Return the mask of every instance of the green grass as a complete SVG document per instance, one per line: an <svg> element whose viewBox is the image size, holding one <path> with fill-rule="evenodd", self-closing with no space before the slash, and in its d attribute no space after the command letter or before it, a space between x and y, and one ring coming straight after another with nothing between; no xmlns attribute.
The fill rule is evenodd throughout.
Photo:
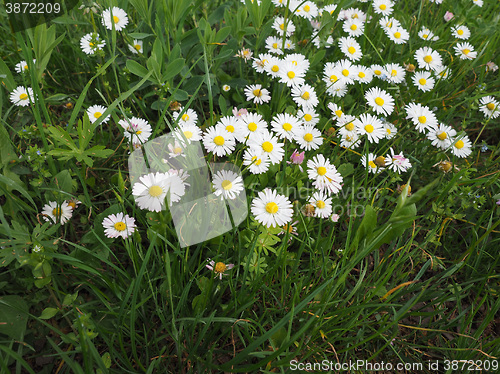
<svg viewBox="0 0 500 374"><path fill-rule="evenodd" d="M356 361L424 364L421 372L459 372L445 369L446 361L461 360L492 364L500 360L500 338L498 334L500 221L499 120L485 117L478 109L481 96L500 96L498 72L486 72L487 61L499 62L498 5L486 1L481 9L465 0L440 4L399 1L394 15L411 34L408 44L396 45L385 36L369 3L342 1L333 17L323 15L324 36L344 37L341 22L335 21L339 8L358 7L374 17L358 41L365 55L359 64L414 63L413 52L426 44L439 52L453 72L428 93L419 92L407 77L407 87L374 80L370 85L386 89L395 99L395 112L386 118L399 129L396 138L348 150L339 146L337 135L327 135L333 124L328 103L333 101L355 116L370 111L364 100L365 85L355 84L343 98L330 98L321 79L325 62L344 58L339 48L316 48L310 42L312 29L308 21L295 17L297 49L312 62L306 79L318 92L319 129L326 140L318 151L306 151L306 160L321 152L337 167L345 181L341 192L332 198L340 221L308 217L302 207L314 190L305 173L285 163L296 147L287 141L285 160L260 176L243 171L249 204L266 187L285 191L294 206L297 234L280 234L281 228L265 228L250 214L240 226L214 239L188 247L180 247L169 210L156 213L139 209L134 200L127 161L131 147L117 122L126 116L144 117L152 126L151 140L177 127L171 107L177 102L196 111L203 131L236 107L261 113L269 123L275 113L297 112L288 87L252 69L251 64L233 56L242 48L249 48L255 55L265 52L265 39L272 34L273 15L286 14L268 1L258 4L217 1L134 0L111 3L125 9L130 19L124 33L107 30L100 21L102 10L85 12L76 8L48 25L13 33L4 10L0 10L3 53L0 62L0 371L4 373L121 373L288 372L291 360L311 363ZM463 160L436 148L406 120L404 106L413 100L434 108L440 121L466 133L474 144L472 154ZM408 173L371 174L360 164L360 153L388 154L391 147L409 158L413 166ZM101 220L118 211L134 216L139 229L127 239L105 237ZM44 203L75 198L81 202L68 224L46 224L41 214ZM463 21L472 31L470 42L478 53L476 60L459 60L454 54L449 26ZM107 41L103 52L91 57L80 50L80 37L94 31ZM17 108L9 100L9 93L18 85L32 86L37 98L31 106ZM271 92L272 102L258 106L245 100L244 86L259 83ZM90 124L84 110L92 104L106 105L109 122ZM208 259L236 266L220 279L206 267ZM441 38L429 45L415 35L424 24ZM225 159L209 155L206 159L242 165L242 147ZM127 45L134 39L144 40L144 53L131 55ZM19 61L37 59L25 74L17 74L13 68ZM456 166L447 174L434 165L447 158ZM448 9L455 14L456 20L445 24L443 16ZM438 371L427 364L439 361ZM32 251L36 244L44 248L41 252ZM229 92L222 91L223 84L232 86Z"/></svg>

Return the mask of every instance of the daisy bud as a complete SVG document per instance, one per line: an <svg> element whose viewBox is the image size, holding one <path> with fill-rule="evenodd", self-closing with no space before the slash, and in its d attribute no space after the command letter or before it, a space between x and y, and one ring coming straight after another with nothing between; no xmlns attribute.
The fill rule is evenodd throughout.
<svg viewBox="0 0 500 374"><path fill-rule="evenodd" d="M444 16L444 20L447 22L448 22L454 18L454 14L448 11L447 11Z"/></svg>

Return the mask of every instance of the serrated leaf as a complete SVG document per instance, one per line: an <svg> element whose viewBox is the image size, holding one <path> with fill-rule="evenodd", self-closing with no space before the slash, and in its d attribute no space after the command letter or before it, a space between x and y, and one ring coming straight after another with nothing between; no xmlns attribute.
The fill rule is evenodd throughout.
<svg viewBox="0 0 500 374"><path fill-rule="evenodd" d="M73 141L73 140L67 131L58 126L57 127L51 126L47 129L52 133L55 141L59 143L64 145L73 150L77 150L78 149Z"/></svg>

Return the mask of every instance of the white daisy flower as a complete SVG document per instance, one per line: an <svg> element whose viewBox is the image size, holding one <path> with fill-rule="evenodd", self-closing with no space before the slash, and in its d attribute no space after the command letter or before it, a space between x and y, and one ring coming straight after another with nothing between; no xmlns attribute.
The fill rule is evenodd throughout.
<svg viewBox="0 0 500 374"><path fill-rule="evenodd" d="M291 20L292 19L288 18L286 24L284 17L278 16L279 17L275 17L272 28L277 31L278 35L283 36L285 32L285 28L286 30L286 36L288 37L292 35L295 31L295 26Z"/></svg>
<svg viewBox="0 0 500 374"><path fill-rule="evenodd" d="M462 42L464 43L458 43L455 47L454 45L455 55L459 57L461 58L459 59L467 59L471 60L477 57L477 52L474 51L474 47L470 44L466 42Z"/></svg>
<svg viewBox="0 0 500 374"><path fill-rule="evenodd" d="M131 235L132 235L135 230L136 226L134 218L124 214L122 212L110 215L105 218L102 223L106 237L111 238L121 237L125 239Z"/></svg>
<svg viewBox="0 0 500 374"><path fill-rule="evenodd" d="M385 137L386 132L384 129L383 123L376 117L370 114L361 114L359 118L355 120L355 124L359 134L362 135L366 135L370 143L377 143Z"/></svg>
<svg viewBox="0 0 500 374"><path fill-rule="evenodd" d="M442 59L438 52L433 50L428 47L422 47L415 51L414 57L417 61L418 67L423 69L430 70L435 70L437 67L442 65Z"/></svg>
<svg viewBox="0 0 500 374"><path fill-rule="evenodd" d="M292 98L299 106L309 108L314 108L318 105L319 101L317 97L316 93L313 87L305 83L304 85L292 87Z"/></svg>
<svg viewBox="0 0 500 374"><path fill-rule="evenodd" d="M178 121L179 125L187 124L191 124L195 125L197 123L198 117L197 113L194 110L190 109L186 109L182 115L179 114L183 111L182 107L177 113L177 111L173 113L173 117L174 121Z"/></svg>
<svg viewBox="0 0 500 374"><path fill-rule="evenodd" d="M219 127L229 132L230 133L237 139L241 138L243 136L240 132L240 126L239 126L237 118L233 116L225 116L220 118L218 122L216 123L216 127Z"/></svg>
<svg viewBox="0 0 500 374"><path fill-rule="evenodd" d="M157 173L150 173L141 177L139 182L134 183L132 190L132 193L136 200L137 205L142 209L146 209L150 211L160 212L164 206L164 201L167 196L170 207L173 202L178 202L185 193L185 185L179 176L165 173L155 172Z"/></svg>
<svg viewBox="0 0 500 374"><path fill-rule="evenodd" d="M220 127L209 127L203 136L203 142L207 151L215 154L220 157L230 154L234 151L236 143L234 136L231 133Z"/></svg>
<svg viewBox="0 0 500 374"><path fill-rule="evenodd" d="M107 109L106 107L99 105L93 105L88 108L86 112L88 116L91 123L93 123L97 121ZM103 119L101 123L105 123L109 120L110 116L108 115Z"/></svg>
<svg viewBox="0 0 500 374"><path fill-rule="evenodd" d="M473 4L478 6L481 7L483 6L483 0L472 0Z"/></svg>
<svg viewBox="0 0 500 374"><path fill-rule="evenodd" d="M271 123L272 129L278 136L278 137L290 140L294 140L294 135L302 126L301 122L294 116L290 114L286 113L280 113L275 115Z"/></svg>
<svg viewBox="0 0 500 374"><path fill-rule="evenodd" d="M89 33L85 35L80 39L80 46L83 52L89 55L95 54L96 51L102 50L106 43L105 40L101 40L97 34L95 33Z"/></svg>
<svg viewBox="0 0 500 374"><path fill-rule="evenodd" d="M264 69L267 74L273 78L278 78L280 74L280 72L282 68L283 62L278 58L274 57L270 57L269 59L268 57L268 63L264 65Z"/></svg>
<svg viewBox="0 0 500 374"><path fill-rule="evenodd" d="M379 167L376 163L377 157L376 155L372 153L368 153L368 155L363 155L360 160L362 165L366 168L367 168L370 173L377 174L384 170L384 168L383 167Z"/></svg>
<svg viewBox="0 0 500 374"><path fill-rule="evenodd" d="M359 44L354 38L350 37L341 37L338 43L341 50L346 56L348 58L353 61L355 61L359 60L363 56L360 45Z"/></svg>
<svg viewBox="0 0 500 374"><path fill-rule="evenodd" d="M393 12L393 8L394 4L391 0L373 0L372 6L376 14L381 14L385 16L388 16Z"/></svg>
<svg viewBox="0 0 500 374"><path fill-rule="evenodd" d="M385 75L387 75L385 68L380 65L376 64L372 65L371 65L370 69L371 69L374 75L375 76L379 78L380 78Z"/></svg>
<svg viewBox="0 0 500 374"><path fill-rule="evenodd" d="M302 124L307 125L316 125L319 121L319 116L313 109L307 108L303 108L297 112L296 116Z"/></svg>
<svg viewBox="0 0 500 374"><path fill-rule="evenodd" d="M258 84L254 85L250 85L245 87L244 92L246 96L247 101L252 101L257 104L261 104L269 102L271 99L271 97L268 90L264 88L263 89L261 84Z"/></svg>
<svg viewBox="0 0 500 374"><path fill-rule="evenodd" d="M71 206L65 201L60 205L55 201L51 201L47 204L45 204L42 210L42 214L45 221L50 222L55 224L59 223L63 226L72 216L73 210Z"/></svg>
<svg viewBox="0 0 500 374"><path fill-rule="evenodd" d="M14 105L19 106L29 106L30 102L34 102L34 96L33 91L31 87L26 88L22 86L18 86L11 92L10 96L10 100Z"/></svg>
<svg viewBox="0 0 500 374"><path fill-rule="evenodd" d="M128 23L128 18L126 13L123 9L116 7L105 9L102 15L102 23L107 29L112 30L114 25L115 31L120 31L124 29Z"/></svg>
<svg viewBox="0 0 500 374"><path fill-rule="evenodd" d="M299 5L299 7L295 10L295 14L299 16L310 20L311 19L315 18L318 14L318 8L316 4L315 3L311 1L306 1L304 2L300 1L296 1ZM295 8L290 5L291 10Z"/></svg>
<svg viewBox="0 0 500 374"><path fill-rule="evenodd" d="M415 72L415 73L412 78L413 81L415 86L419 89L425 92L429 91L433 89L435 83L435 79L432 77L430 72L424 71L418 71L420 72Z"/></svg>
<svg viewBox="0 0 500 374"><path fill-rule="evenodd" d="M257 134L250 139L248 143L249 147L261 152L262 154L266 154L270 160L271 164L276 164L282 161L284 154L284 144L278 142L278 138L271 133L267 130L266 130L261 133Z"/></svg>
<svg viewBox="0 0 500 374"><path fill-rule="evenodd" d="M397 129L392 123L388 122L383 122L385 133L385 138L387 139L391 139L396 135L397 131Z"/></svg>
<svg viewBox="0 0 500 374"><path fill-rule="evenodd" d="M364 23L359 19L352 19L352 18L344 21L343 26L343 30L347 33L352 37L357 37L363 35L364 29Z"/></svg>
<svg viewBox="0 0 500 374"><path fill-rule="evenodd" d="M361 83L365 83L366 84L370 83L373 79L373 72L370 68L360 65L359 64L356 68L357 72L356 80Z"/></svg>
<svg viewBox="0 0 500 374"><path fill-rule="evenodd" d="M276 54L281 55L284 53L282 48L283 46L283 40L275 36L270 36L266 38L266 46L267 50L271 53L275 53Z"/></svg>
<svg viewBox="0 0 500 374"><path fill-rule="evenodd" d="M384 90L380 89L377 87L373 87L365 93L365 98L370 106L379 114L385 115L383 114L389 115L393 112L394 108L394 100L391 95Z"/></svg>
<svg viewBox="0 0 500 374"><path fill-rule="evenodd" d="M288 61L284 61L280 69L279 74L280 82L285 84L290 87L304 84L305 70L301 67L296 65L292 62Z"/></svg>
<svg viewBox="0 0 500 374"><path fill-rule="evenodd" d="M392 17L384 16L386 17L382 17L379 21L379 24L382 28L385 31L394 27L396 28L401 27L401 23L396 19Z"/></svg>
<svg viewBox="0 0 500 374"><path fill-rule="evenodd" d="M330 103L326 106L329 108L332 113L332 118L334 121L339 120L341 120L344 114L344 113L342 110L341 106L338 105L334 103Z"/></svg>
<svg viewBox="0 0 500 374"><path fill-rule="evenodd" d="M277 194L277 191L266 188L265 190L258 193L258 197L254 198L252 202L251 211L257 221L269 228L270 227L283 226L286 224L291 222L293 211L292 205L288 198L283 195Z"/></svg>
<svg viewBox="0 0 500 374"><path fill-rule="evenodd" d="M315 192L307 201L315 207L315 211L314 213L315 217L324 218L329 218L332 213L332 198L329 198L325 193L321 192Z"/></svg>
<svg viewBox="0 0 500 374"><path fill-rule="evenodd" d="M18 73L22 73L28 71L29 67L26 61L24 60L23 60L19 62L19 63L15 65L15 71ZM36 60L37 59L33 59L33 65L35 64Z"/></svg>
<svg viewBox="0 0 500 374"><path fill-rule="evenodd" d="M384 66L384 72L387 76L387 80L392 83L397 84L399 84L403 82L405 78L406 72L404 68L398 64L396 63L389 63Z"/></svg>
<svg viewBox="0 0 500 374"><path fill-rule="evenodd" d="M231 87L228 85L226 84L222 86L222 90L225 92L226 92L230 91Z"/></svg>
<svg viewBox="0 0 500 374"><path fill-rule="evenodd" d="M268 125L263 119L261 115L257 113L248 113L244 115L237 119L238 128L236 136L240 136L236 139L241 142L245 142L246 138L251 139L255 135L261 133L265 130L267 130Z"/></svg>
<svg viewBox="0 0 500 374"><path fill-rule="evenodd" d="M356 128L353 129L355 130L348 130L347 127L351 128L351 123L353 126L353 122L349 122L346 126L339 129L340 139L340 146L346 148L354 148L358 147L361 143L361 139L359 134Z"/></svg>
<svg viewBox="0 0 500 374"><path fill-rule="evenodd" d="M179 156L186 157L186 155L182 146L179 142L175 139L173 144L171 143L167 145L169 151L168 154L170 158L175 158ZM168 160L163 159L163 163L168 163Z"/></svg>
<svg viewBox="0 0 500 374"><path fill-rule="evenodd" d="M407 30L402 27L393 27L385 30L387 35L391 40L397 44L404 44L408 41L409 37L409 34Z"/></svg>
<svg viewBox="0 0 500 374"><path fill-rule="evenodd" d="M351 63L352 62L346 59L343 59L338 61L336 65L340 74L340 78L343 84L354 84L355 80L357 79L358 73L357 66Z"/></svg>
<svg viewBox="0 0 500 374"><path fill-rule="evenodd" d="M406 172L412 166L408 158L404 157L404 156L401 151L399 154L395 154L392 148L390 148L391 155L387 154L385 160L385 167L395 172L399 173Z"/></svg>
<svg viewBox="0 0 500 374"><path fill-rule="evenodd" d="M263 154L258 149L252 149L248 148L244 153L243 158L243 165L248 166L249 171L253 174L261 174L266 172L269 168L270 162L268 158L267 154Z"/></svg>
<svg viewBox="0 0 500 374"><path fill-rule="evenodd" d="M258 58L253 58L252 67L257 71L255 72L261 73L265 72L265 67L270 61L273 57L273 56L267 53L261 53Z"/></svg>
<svg viewBox="0 0 500 374"><path fill-rule="evenodd" d="M451 150L454 155L460 158L464 158L470 155L472 152L471 148L472 146L470 139L467 136L463 135L465 136L460 136L456 138L452 141L452 145Z"/></svg>
<svg viewBox="0 0 500 374"><path fill-rule="evenodd" d="M450 147L453 139L456 135L456 131L450 126L442 124L440 124L436 127L431 129L427 135L427 138L432 141L432 145L440 149L445 150Z"/></svg>
<svg viewBox="0 0 500 374"><path fill-rule="evenodd" d="M189 123L179 123L178 128L174 130L173 136L177 138L180 142L184 143L185 139L189 145L193 141L200 141L202 138L202 132L200 128L196 124L187 122Z"/></svg>
<svg viewBox="0 0 500 374"><path fill-rule="evenodd" d="M330 164L329 160L326 160L322 154L320 154L307 161L307 171L309 179L313 181L313 186L319 190L325 192L329 195L338 193L342 187L343 178L337 170L334 165Z"/></svg>
<svg viewBox="0 0 500 374"><path fill-rule="evenodd" d="M438 123L437 119L435 115L429 108L418 103L410 103L405 106L405 108L407 115L406 119L411 119L414 124L419 132L423 133L437 127Z"/></svg>
<svg viewBox="0 0 500 374"><path fill-rule="evenodd" d="M306 150L306 151L311 150L318 149L323 142L323 139L319 130L315 128L313 124L305 124L295 133L294 139L298 144L300 148Z"/></svg>
<svg viewBox="0 0 500 374"><path fill-rule="evenodd" d="M424 26L422 26L422 28L418 33L418 35L421 39L426 40L436 41L439 40L439 37L435 35L434 34L432 31Z"/></svg>
<svg viewBox="0 0 500 374"><path fill-rule="evenodd" d="M117 123L125 130L124 135L131 143L146 143L152 133L152 129L147 120L135 117L130 118L132 119L122 119Z"/></svg>
<svg viewBox="0 0 500 374"><path fill-rule="evenodd" d="M134 54L144 53L143 52L143 41L134 39L133 42L133 44L129 45L128 46L129 50Z"/></svg>
<svg viewBox="0 0 500 374"><path fill-rule="evenodd" d="M213 178L213 186L215 190L214 194L217 196L221 196L221 200L228 199L234 200L244 189L242 177L238 174L232 171L228 170L222 170L217 172Z"/></svg>
<svg viewBox="0 0 500 374"><path fill-rule="evenodd" d="M480 99L480 105L479 109L484 115L487 118L491 117L492 118L497 118L500 114L500 105L498 101L492 96L485 96Z"/></svg>
<svg viewBox="0 0 500 374"><path fill-rule="evenodd" d="M435 75L441 77L438 79L445 79L449 78L450 74L450 68L445 66L437 66L434 71Z"/></svg>
<svg viewBox="0 0 500 374"><path fill-rule="evenodd" d="M309 69L310 65L310 63L308 59L303 55L299 53L293 53L291 54L287 54L283 59L284 62L290 62L297 67L298 67L304 71L304 74Z"/></svg>

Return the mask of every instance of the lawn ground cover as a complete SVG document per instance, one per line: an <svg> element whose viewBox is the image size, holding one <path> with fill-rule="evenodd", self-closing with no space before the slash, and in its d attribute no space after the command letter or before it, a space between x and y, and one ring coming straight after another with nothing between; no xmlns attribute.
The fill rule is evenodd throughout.
<svg viewBox="0 0 500 374"><path fill-rule="evenodd" d="M1 46L0 75L0 373L116 373L329 372L440 373L497 372L500 358L500 254L500 80L499 76L500 4L494 0L350 1L247 0L241 1L71 1L22 18L25 8L6 2L0 9Z"/></svg>

